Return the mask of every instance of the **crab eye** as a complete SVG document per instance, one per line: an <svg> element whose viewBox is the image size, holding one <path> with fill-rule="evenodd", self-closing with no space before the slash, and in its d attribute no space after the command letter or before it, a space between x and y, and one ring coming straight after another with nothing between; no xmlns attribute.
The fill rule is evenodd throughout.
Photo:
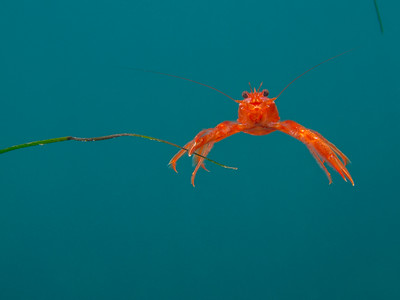
<svg viewBox="0 0 400 300"><path fill-rule="evenodd" d="M266 89L265 88L262 92L263 97L268 97L269 93L270 92Z"/></svg>
<svg viewBox="0 0 400 300"><path fill-rule="evenodd" d="M249 93L246 91L245 90L242 94L242 97L245 99L249 97Z"/></svg>

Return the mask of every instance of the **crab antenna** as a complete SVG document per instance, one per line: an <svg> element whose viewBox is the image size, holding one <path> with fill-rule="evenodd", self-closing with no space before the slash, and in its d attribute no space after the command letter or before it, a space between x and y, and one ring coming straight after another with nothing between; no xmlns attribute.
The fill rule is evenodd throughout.
<svg viewBox="0 0 400 300"><path fill-rule="evenodd" d="M258 93L259 91L262 86L263 82L261 82L259 87L257 91Z"/></svg>
<svg viewBox="0 0 400 300"><path fill-rule="evenodd" d="M250 92L252 92L252 87L250 82L248 83L250 88Z"/></svg>
<svg viewBox="0 0 400 300"><path fill-rule="evenodd" d="M355 49L351 49L337 55L330 58L314 66L301 74L294 79L274 98L277 98L292 84L298 79L307 73L321 65L327 62L345 54Z"/></svg>
<svg viewBox="0 0 400 300"><path fill-rule="evenodd" d="M143 69L135 68L124 68L127 69L139 71L151 73L168 76L184 80L198 84L209 88L214 90L227 97L234 101L236 101L235 99L223 92L219 90L218 89L208 85L194 80L179 76L167 73L160 72L156 71Z"/></svg>

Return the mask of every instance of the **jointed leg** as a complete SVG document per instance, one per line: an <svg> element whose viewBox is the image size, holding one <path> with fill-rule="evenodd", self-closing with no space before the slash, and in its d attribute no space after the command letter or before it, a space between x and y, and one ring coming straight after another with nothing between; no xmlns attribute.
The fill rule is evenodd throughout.
<svg viewBox="0 0 400 300"><path fill-rule="evenodd" d="M169 164L177 173L176 167L176 163L187 151L189 156L196 152L197 153L205 157L206 157L211 150L214 144L225 138L230 136L241 131L243 126L237 122L231 121L226 121L217 125L215 128L205 129L198 133L195 138L184 146L185 150L181 150L170 160ZM204 165L204 158L195 156L193 158L193 163L195 164L195 168L192 174L191 182L194 187L194 180L199 167L201 167L207 170Z"/></svg>
<svg viewBox="0 0 400 300"><path fill-rule="evenodd" d="M289 120L287 121L280 122L274 127L277 129L288 134L304 143L308 148L318 163L325 172L328 177L330 183L332 182L330 174L324 164L326 162L334 168L342 177L345 181L349 180L354 186L354 182L345 165L351 161L334 145L317 132L307 128L293 121Z"/></svg>

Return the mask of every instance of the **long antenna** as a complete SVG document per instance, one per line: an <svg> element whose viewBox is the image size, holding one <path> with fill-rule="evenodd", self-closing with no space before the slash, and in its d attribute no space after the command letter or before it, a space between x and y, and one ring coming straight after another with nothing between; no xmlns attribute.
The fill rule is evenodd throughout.
<svg viewBox="0 0 400 300"><path fill-rule="evenodd" d="M277 98L292 84L298 79L312 70L325 63L336 58L345 54L355 49L351 49L337 55L330 58L316 65L304 72L300 75L298 76L289 83L275 98Z"/></svg>
<svg viewBox="0 0 400 300"><path fill-rule="evenodd" d="M136 68L124 68L127 69L146 72L151 73L168 76L184 80L191 82L207 87L216 91L229 98L234 101L236 101L235 99L223 92L219 90L218 89L208 85L194 80L179 76L167 73L160 72L156 71L149 70Z"/></svg>

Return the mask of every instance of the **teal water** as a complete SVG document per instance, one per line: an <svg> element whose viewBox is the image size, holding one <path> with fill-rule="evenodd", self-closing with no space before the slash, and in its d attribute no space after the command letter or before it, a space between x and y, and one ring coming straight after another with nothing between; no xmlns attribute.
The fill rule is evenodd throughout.
<svg viewBox="0 0 400 300"><path fill-rule="evenodd" d="M398 194L399 144L398 135L400 44L399 2L378 1L385 32L381 35L373 1L84 1L3 1L0 5L0 104L1 148L25 142L69 135L85 137L127 132L149 135L183 145L194 137L200 130L237 117L237 104L212 90L192 83L160 75L133 71L125 68L142 68L184 76L213 86L239 100L243 90L261 83L275 96L295 77L323 60L353 48L351 52L319 67L301 78L282 94L277 104L282 119L291 119L320 132L352 159L349 169L357 185L351 186L332 170L332 186L304 145L281 132L259 137L239 134L217 143L208 157L239 168L236 172L208 164L211 173L199 170L195 189L190 185L191 161L186 156L179 161L177 175L166 165L177 149L167 145L135 138L125 138L95 143L66 142L11 152L0 156L0 299L400 299L400 204Z"/></svg>

